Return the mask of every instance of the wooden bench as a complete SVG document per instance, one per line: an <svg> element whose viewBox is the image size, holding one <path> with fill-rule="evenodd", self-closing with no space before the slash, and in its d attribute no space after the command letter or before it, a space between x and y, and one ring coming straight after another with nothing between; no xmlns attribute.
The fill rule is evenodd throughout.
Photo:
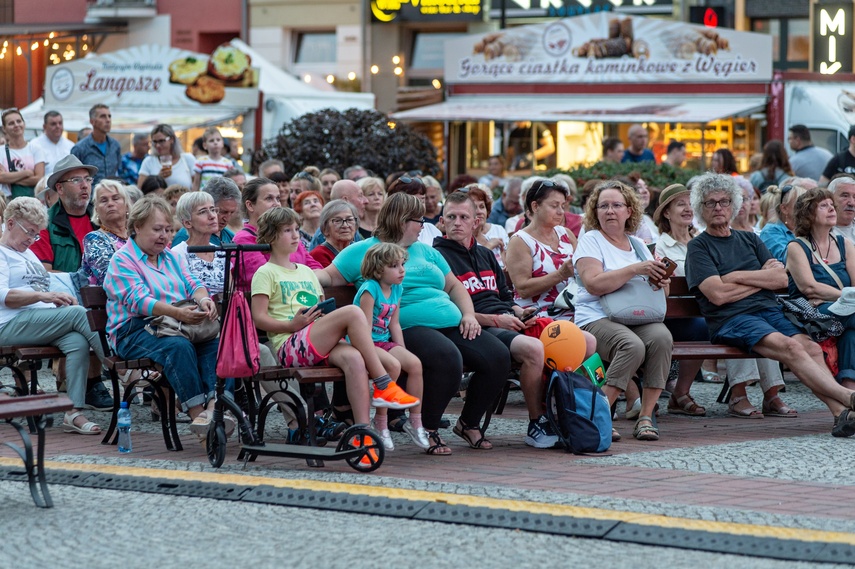
<svg viewBox="0 0 855 569"><path fill-rule="evenodd" d="M756 354L750 354L737 347L721 344L714 344L708 341L673 342L672 360L742 359L752 359L760 357ZM685 277L672 277L667 302L667 318L688 319L703 318L696 298L690 291ZM729 400L729 385L726 379L716 402L725 403ZM786 295L786 290L781 290L778 294Z"/></svg>
<svg viewBox="0 0 855 569"><path fill-rule="evenodd" d="M114 395L113 399L114 403L110 424L102 439L101 443L115 445L118 439L117 426L117 418L120 402L118 395L120 391L119 375L130 371L139 370L143 372L140 378L129 382L125 385L122 400L130 403L137 396L136 387L141 384L150 386L152 397L160 415L161 425L164 441L168 450L180 451L184 449L177 433L175 395L163 373L157 378L152 376L152 372L161 370L154 360L146 358L131 360L124 360L116 355L109 344L106 331L108 316L106 308L108 298L103 288L99 286L87 286L80 289L83 305L87 309L87 318L92 331L98 333L105 356L105 364L110 376Z"/></svg>
<svg viewBox="0 0 855 569"><path fill-rule="evenodd" d="M31 494L36 506L46 508L54 507L47 487L44 470L44 448L45 430L50 414L70 410L74 406L67 397L56 394L43 394L0 398L0 418L16 429L23 443L23 449L12 443L3 443L15 451L24 463ZM35 425L37 436L36 458L34 458L30 435L21 423L14 419L26 418Z"/></svg>
<svg viewBox="0 0 855 569"><path fill-rule="evenodd" d="M38 393L38 370L42 368L42 360L63 358L64 354L58 348L49 345L45 346L15 345L11 346L0 346L0 369L7 368L12 372L16 384L14 389L18 395L34 395Z"/></svg>

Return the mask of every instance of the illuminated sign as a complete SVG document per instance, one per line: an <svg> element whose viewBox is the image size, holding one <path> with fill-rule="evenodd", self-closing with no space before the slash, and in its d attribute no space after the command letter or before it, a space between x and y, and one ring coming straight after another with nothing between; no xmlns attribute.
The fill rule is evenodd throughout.
<svg viewBox="0 0 855 569"><path fill-rule="evenodd" d="M512 18L539 17L569 17L600 12L618 11L626 13L643 14L673 14L673 0L491 0L490 18L497 18L501 16L502 5L504 1L506 16Z"/></svg>
<svg viewBox="0 0 855 569"><path fill-rule="evenodd" d="M852 73L853 69L853 2L834 4L814 4L812 8L812 69L822 74Z"/></svg>
<svg viewBox="0 0 855 569"><path fill-rule="evenodd" d="M478 21L482 20L481 0L371 0L370 5L372 16L372 21L384 23L410 21Z"/></svg>

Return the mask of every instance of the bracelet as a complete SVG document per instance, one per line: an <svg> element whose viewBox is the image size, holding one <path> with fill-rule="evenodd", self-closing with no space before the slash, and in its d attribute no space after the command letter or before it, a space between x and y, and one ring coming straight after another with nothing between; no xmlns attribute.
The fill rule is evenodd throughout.
<svg viewBox="0 0 855 569"><path fill-rule="evenodd" d="M213 299L209 296L205 296L207 297L204 297L198 301L200 305L203 301L207 300L211 300L213 303Z"/></svg>

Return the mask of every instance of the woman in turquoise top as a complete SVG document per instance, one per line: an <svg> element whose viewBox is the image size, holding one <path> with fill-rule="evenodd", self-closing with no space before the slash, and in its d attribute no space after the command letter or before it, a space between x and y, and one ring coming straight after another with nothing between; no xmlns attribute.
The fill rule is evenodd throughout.
<svg viewBox="0 0 855 569"><path fill-rule="evenodd" d="M855 310L846 316L838 316L829 311L832 304L841 298L841 288L851 286L855 276L855 245L842 237L833 233L837 220L837 214L832 193L824 188L817 188L806 191L795 203L795 234L798 238L788 244L787 268L789 275L789 295L794 298L805 297L822 313L831 314L839 318L846 328L845 333L838 338L838 360L839 372L836 377L843 386L851 389L855 388ZM854 305L848 304L849 310L855 309Z"/></svg>
<svg viewBox="0 0 855 569"><path fill-rule="evenodd" d="M451 450L436 433L445 408L458 390L464 364L474 372L468 388L466 400L454 432L473 448L490 449L493 445L485 438L480 426L482 417L496 398L510 372L510 353L503 343L493 335L481 333L468 292L453 274L444 258L432 248L417 241L423 224L424 204L416 197L402 192L389 197L380 210L377 228L372 238L352 244L342 251L324 271L316 273L322 286L354 284L358 287L364 282L359 270L365 252L377 242L393 242L407 249L409 255L400 308L400 321L407 347L421 359L424 373L423 424L431 441L428 454L450 454Z"/></svg>

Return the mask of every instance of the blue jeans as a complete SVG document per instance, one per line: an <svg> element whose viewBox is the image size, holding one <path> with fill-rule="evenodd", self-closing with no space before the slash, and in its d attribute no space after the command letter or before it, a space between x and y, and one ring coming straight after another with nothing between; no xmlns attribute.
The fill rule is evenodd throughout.
<svg viewBox="0 0 855 569"><path fill-rule="evenodd" d="M118 355L124 359L136 359L149 358L162 366L163 372L176 394L185 413L191 407L205 404L214 397L216 384L216 362L218 347L218 338L195 344L183 337L156 337L146 331L142 319L134 318L118 331L116 346Z"/></svg>

